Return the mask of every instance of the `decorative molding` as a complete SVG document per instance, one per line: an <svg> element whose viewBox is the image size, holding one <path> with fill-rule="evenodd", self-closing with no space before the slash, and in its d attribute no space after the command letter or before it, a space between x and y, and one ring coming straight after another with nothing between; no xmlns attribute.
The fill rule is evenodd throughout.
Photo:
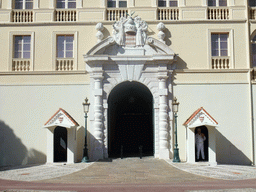
<svg viewBox="0 0 256 192"><path fill-rule="evenodd" d="M49 128L59 126L69 128L71 128L79 126L79 125L66 111L61 108L45 123L44 128Z"/></svg>
<svg viewBox="0 0 256 192"><path fill-rule="evenodd" d="M211 126L216 127L218 126L218 122L202 107L201 107L192 114L186 121L183 125L187 126L189 128L194 128L200 126L207 125Z"/></svg>

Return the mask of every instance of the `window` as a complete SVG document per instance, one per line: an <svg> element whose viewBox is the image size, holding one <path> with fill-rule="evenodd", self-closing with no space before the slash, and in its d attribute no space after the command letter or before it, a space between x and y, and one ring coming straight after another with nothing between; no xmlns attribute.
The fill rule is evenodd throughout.
<svg viewBox="0 0 256 192"><path fill-rule="evenodd" d="M158 0L158 7L177 7L178 5L178 4L177 0L168 0L170 1L166 0ZM169 1L169 5L168 3Z"/></svg>
<svg viewBox="0 0 256 192"><path fill-rule="evenodd" d="M227 6L227 0L208 0L208 6Z"/></svg>
<svg viewBox="0 0 256 192"><path fill-rule="evenodd" d="M123 7L127 7L127 1L115 0L108 0L107 3L107 7L112 8L117 8L115 7L119 8L118 7L122 8Z"/></svg>
<svg viewBox="0 0 256 192"><path fill-rule="evenodd" d="M31 47L31 36L29 35L25 35L23 36L14 36L14 58L30 59Z"/></svg>
<svg viewBox="0 0 256 192"><path fill-rule="evenodd" d="M74 41L74 36L72 35L60 35L58 36L57 37L57 58L73 58L74 46L73 47Z"/></svg>
<svg viewBox="0 0 256 192"><path fill-rule="evenodd" d="M57 0L57 8L61 8L65 9L70 8L76 8L76 0Z"/></svg>
<svg viewBox="0 0 256 192"><path fill-rule="evenodd" d="M254 7L256 6L256 1L254 0L250 0L249 2L249 6Z"/></svg>
<svg viewBox="0 0 256 192"><path fill-rule="evenodd" d="M15 9L33 9L33 0L15 0Z"/></svg>
<svg viewBox="0 0 256 192"><path fill-rule="evenodd" d="M228 34L212 34L211 37L211 44L212 56L228 56Z"/></svg>
<svg viewBox="0 0 256 192"><path fill-rule="evenodd" d="M254 36L254 38L252 40L252 63L253 67L256 67L256 36Z"/></svg>

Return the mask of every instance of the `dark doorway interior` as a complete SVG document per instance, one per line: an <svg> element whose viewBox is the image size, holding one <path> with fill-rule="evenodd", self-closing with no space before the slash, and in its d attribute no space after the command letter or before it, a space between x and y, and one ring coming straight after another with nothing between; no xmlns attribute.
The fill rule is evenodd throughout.
<svg viewBox="0 0 256 192"><path fill-rule="evenodd" d="M54 162L66 162L67 160L67 129L63 127L56 127L54 131Z"/></svg>
<svg viewBox="0 0 256 192"><path fill-rule="evenodd" d="M143 156L153 156L153 98L151 93L147 87L137 82L125 82L116 86L109 95L108 102L108 151L109 157L121 157L121 146L123 146L123 156L126 157L139 156L139 147L142 146Z"/></svg>
<svg viewBox="0 0 256 192"><path fill-rule="evenodd" d="M199 158L197 158L197 144L195 144L195 160L196 162L203 161L208 161L209 157L208 159L208 149L209 143L208 130L206 126L199 126L201 127L197 127L195 130L195 138L197 133L198 133L198 129L201 129L201 133L205 136L205 140L203 144L203 148L205 159L202 158L202 155L200 151L199 155Z"/></svg>

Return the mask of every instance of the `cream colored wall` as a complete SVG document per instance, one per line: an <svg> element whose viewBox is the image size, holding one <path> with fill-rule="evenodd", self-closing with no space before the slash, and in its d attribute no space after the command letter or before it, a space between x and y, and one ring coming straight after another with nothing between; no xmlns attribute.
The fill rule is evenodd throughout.
<svg viewBox="0 0 256 192"><path fill-rule="evenodd" d="M178 68L183 69L211 69L210 56L211 42L209 36L211 30L219 31L226 30L228 31L233 30L233 38L230 34L230 41L234 38L233 45L233 63L235 69L243 69L247 68L247 50L245 49L246 45L246 35L245 24L241 23L233 24L226 23L213 25L201 23L189 23L187 24L180 23L176 24L166 24L167 29L166 32L166 42L175 53L180 55L177 64ZM0 43L7 46L0 52L0 56L2 59L2 63L6 63L0 66L0 71L8 71L8 63L9 57L12 53L9 52L9 48L12 40L11 32L18 32L27 31L35 33L34 60L34 71L51 71L55 69L54 67L53 54L55 54L56 45L53 45L53 41L57 33L66 34L77 32L77 60L78 70L84 70L85 66L83 56L85 54L96 44L97 40L95 36L96 32L95 28L95 24L77 25L71 27L70 25L31 26L6 28L2 31L2 38L0 38ZM149 36L157 38L158 32L156 28L157 23L155 24L150 24L148 28L149 30ZM112 23L103 25L105 28L103 32L105 37L112 35ZM230 51L231 49L231 43L230 45Z"/></svg>
<svg viewBox="0 0 256 192"><path fill-rule="evenodd" d="M56 36L55 34L71 34L77 31L77 48L74 49L77 51L77 58L78 70L85 70L85 64L83 59L83 55L87 53L88 50L96 44L97 40L95 36L96 32L95 25L89 25L85 27L84 25L79 25L75 27L72 27L68 25L63 26L37 26L32 27L28 26L29 27L13 27L3 31L0 39L0 43L2 43L2 45L6 45L4 49L0 51L1 62L6 64L0 65L0 71L8 71L8 61L11 67L11 59L10 55L12 54L9 49L11 45L12 39L11 31L12 32L22 33L22 31L27 31L35 33L34 56L34 71L51 71L55 70L53 63L53 55L57 45L53 45L53 40Z"/></svg>
<svg viewBox="0 0 256 192"><path fill-rule="evenodd" d="M202 1L204 0L197 0L189 1L191 0L186 0L186 6L202 6Z"/></svg>
<svg viewBox="0 0 256 192"><path fill-rule="evenodd" d="M135 2L135 7L151 7L152 3L152 0L134 0Z"/></svg>
<svg viewBox="0 0 256 192"><path fill-rule="evenodd" d="M46 9L50 7L50 0L44 1L46 0L40 0L39 3L39 8L42 9Z"/></svg>
<svg viewBox="0 0 256 192"><path fill-rule="evenodd" d="M89 0L83 0L83 7L85 8L96 7L100 7L102 3L103 0L96 0L90 1L92 0L88 1Z"/></svg>
<svg viewBox="0 0 256 192"><path fill-rule="evenodd" d="M216 149L217 161L218 163L233 164L249 164L253 161L252 156L252 139L250 121L249 87L247 84L204 84L202 81L202 84L178 84L173 87L173 93L180 103L180 108L178 114L178 137L180 156L182 160L186 160L186 129L183 124L198 108L202 107L218 122L219 126L217 129L216 138Z"/></svg>
<svg viewBox="0 0 256 192"><path fill-rule="evenodd" d="M254 81L253 80L252 89L252 96L253 94L252 101L253 99L252 103L253 117L253 122L252 120L253 124L252 126L253 132L252 130L254 143L255 145L256 141L256 130L255 132L256 126L256 120L255 122L256 116L256 102L255 98L256 90L256 82ZM254 159L256 159L256 146L253 150Z"/></svg>
<svg viewBox="0 0 256 192"><path fill-rule="evenodd" d="M84 84L64 85L53 84L41 85L32 85L0 86L0 95L1 99L0 104L1 105L0 112L0 123L1 127L0 132L0 150L1 154L0 159L0 165L20 164L43 163L46 161L46 148L47 144L46 129L42 127L52 116L59 108L63 108L65 110L82 126L78 128L77 137L78 146L77 150L78 154L78 160L81 160L84 140L84 116L82 104L84 101L85 97L89 97L89 85L84 82Z"/></svg>

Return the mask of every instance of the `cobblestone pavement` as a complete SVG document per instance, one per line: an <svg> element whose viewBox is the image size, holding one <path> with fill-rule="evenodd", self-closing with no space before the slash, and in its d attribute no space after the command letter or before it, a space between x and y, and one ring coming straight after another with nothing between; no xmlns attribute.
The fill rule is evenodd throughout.
<svg viewBox="0 0 256 192"><path fill-rule="evenodd" d="M174 163L170 160L166 160L169 164L183 171L184 171L198 175L208 177L219 179L232 180L237 180L252 179L256 178L256 167L252 166L248 166L230 165L224 165L210 166L204 163L191 164L185 163Z"/></svg>
<svg viewBox="0 0 256 192"><path fill-rule="evenodd" d="M199 180L204 181L213 179L196 175L180 170L169 165L165 160L161 160L150 157L151 158L142 158L144 159L134 158L116 159L109 161L100 161L93 164L87 168L77 172L64 176L46 180L40 182L55 183L74 183L93 184L120 183L118 184L133 183L141 183L139 184L148 183L163 183L176 182L197 181Z"/></svg>
<svg viewBox="0 0 256 192"><path fill-rule="evenodd" d="M111 159L104 161L100 161L92 163L87 163L65 164L61 163L38 165L28 166L4 167L0 168L0 179L23 181L31 181L57 183L80 183L91 184L120 183L120 184L127 183L165 183L181 181L209 181L217 179L228 180L256 179L256 167L250 166L225 165L209 166L204 163L193 164L181 163L174 163L170 160L161 160L150 157L141 159L137 158Z"/></svg>
<svg viewBox="0 0 256 192"><path fill-rule="evenodd" d="M94 163L83 163L69 164L59 163L55 163L53 164L34 165L26 166L5 167L0 167L0 179L12 180L23 181L35 181L53 178L58 177L76 172L86 168L87 167L93 164Z"/></svg>

